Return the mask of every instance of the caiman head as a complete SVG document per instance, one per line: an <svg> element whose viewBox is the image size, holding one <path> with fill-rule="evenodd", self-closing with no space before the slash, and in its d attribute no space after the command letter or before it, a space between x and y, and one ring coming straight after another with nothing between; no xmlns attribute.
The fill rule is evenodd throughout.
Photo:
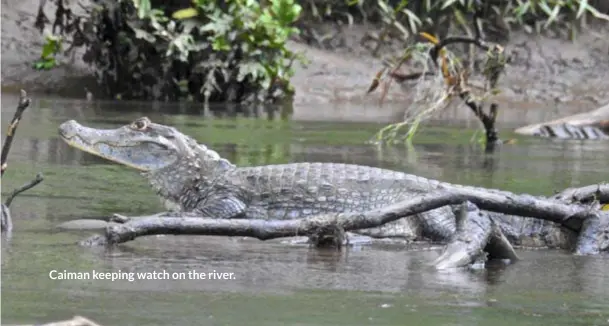
<svg viewBox="0 0 609 326"><path fill-rule="evenodd" d="M116 129L98 129L84 126L73 120L65 122L59 126L59 134L62 139L71 146L100 157L138 170L148 177L152 185L162 197L175 203L183 201L182 197L186 191L196 183L207 182L211 183L211 179L217 178L222 171L234 167L231 163L221 157L214 151L209 149L192 138L180 132L175 128L151 122L147 117L143 117Z"/></svg>
<svg viewBox="0 0 609 326"><path fill-rule="evenodd" d="M73 120L67 121L59 126L59 133L62 139L71 146L92 154L123 165L131 167L143 172L148 172L165 168L174 164L182 157L193 156L193 140L179 132L174 128L152 123L148 118L144 117L136 120L129 124L116 129L97 129L84 126Z"/></svg>

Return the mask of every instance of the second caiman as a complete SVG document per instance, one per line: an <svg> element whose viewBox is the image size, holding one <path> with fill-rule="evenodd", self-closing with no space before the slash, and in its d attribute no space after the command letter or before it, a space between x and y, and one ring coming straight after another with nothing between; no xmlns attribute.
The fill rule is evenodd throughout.
<svg viewBox="0 0 609 326"><path fill-rule="evenodd" d="M154 123L145 116L117 129L97 129L84 126L73 120L60 124L59 131L61 138L71 146L87 152L141 171L164 202L168 211L163 215L172 216L201 217L228 219L240 218L249 219L298 219L325 213L364 212L384 207L437 189L478 188L451 184L391 170L351 164L327 163L295 163L248 167L237 167L214 151L172 127ZM529 247L572 248L577 237L577 232L545 220L487 212L513 245ZM413 217L403 218L376 228L360 230L354 233L380 238L397 237L412 240L422 238L443 241L449 239L456 231L455 215L450 207L442 207ZM600 250L606 250L609 245L605 243Z"/></svg>

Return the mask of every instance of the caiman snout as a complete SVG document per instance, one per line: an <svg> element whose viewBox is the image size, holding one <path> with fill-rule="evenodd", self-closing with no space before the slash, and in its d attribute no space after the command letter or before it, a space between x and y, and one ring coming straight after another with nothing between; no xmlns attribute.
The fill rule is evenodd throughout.
<svg viewBox="0 0 609 326"><path fill-rule="evenodd" d="M61 124L58 129L60 134L63 138L70 139L77 135L77 132L80 126L75 120L70 120Z"/></svg>

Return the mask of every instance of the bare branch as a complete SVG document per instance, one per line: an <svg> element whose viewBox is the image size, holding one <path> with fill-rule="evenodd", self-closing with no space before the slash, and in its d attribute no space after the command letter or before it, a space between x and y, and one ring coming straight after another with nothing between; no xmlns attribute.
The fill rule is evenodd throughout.
<svg viewBox="0 0 609 326"><path fill-rule="evenodd" d="M34 179L26 184L12 191L5 201L4 205L8 208L11 204L14 198L21 193L30 189L42 182L44 178L43 177L42 173L38 173Z"/></svg>
<svg viewBox="0 0 609 326"><path fill-rule="evenodd" d="M8 127L7 132L7 136L4 142L0 158L0 176L3 175L8 165L7 164L8 155L11 148L13 139L17 129L19 123L22 117L23 113L29 106L31 102L31 99L27 97L27 93L23 90L21 90L20 95L19 103L16 111Z"/></svg>
<svg viewBox="0 0 609 326"><path fill-rule="evenodd" d="M2 232L7 232L7 234L11 234L13 227L12 222L12 218L10 213L10 209L4 204L0 204L0 228Z"/></svg>

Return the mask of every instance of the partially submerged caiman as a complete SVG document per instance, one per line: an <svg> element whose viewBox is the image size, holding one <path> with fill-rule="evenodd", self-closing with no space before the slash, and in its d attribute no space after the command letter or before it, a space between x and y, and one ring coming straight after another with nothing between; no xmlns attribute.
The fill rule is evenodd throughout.
<svg viewBox="0 0 609 326"><path fill-rule="evenodd" d="M326 213L355 212L364 212L377 209L439 189L477 189L497 193L508 193L502 191L450 184L413 175L379 168L348 164L328 163L297 163L247 167L237 167L214 151L172 127L154 123L145 117L116 129L97 129L84 126L73 120L63 123L59 128L60 137L70 145L84 151L139 170L147 177L152 186L164 201L168 210L166 216L203 217L226 219L298 219ZM512 245L530 247L572 248L578 232L545 220L487 212ZM359 230L355 233L379 238L392 237L446 241L454 235L456 230L456 219L452 207L446 206L411 217L400 219L375 228ZM608 250L609 243L603 240L600 250Z"/></svg>
<svg viewBox="0 0 609 326"><path fill-rule="evenodd" d="M546 122L529 125L516 129L515 132L520 134L537 136L546 138L565 139L594 140L605 140L609 139L609 103L603 106L594 110L569 116Z"/></svg>

